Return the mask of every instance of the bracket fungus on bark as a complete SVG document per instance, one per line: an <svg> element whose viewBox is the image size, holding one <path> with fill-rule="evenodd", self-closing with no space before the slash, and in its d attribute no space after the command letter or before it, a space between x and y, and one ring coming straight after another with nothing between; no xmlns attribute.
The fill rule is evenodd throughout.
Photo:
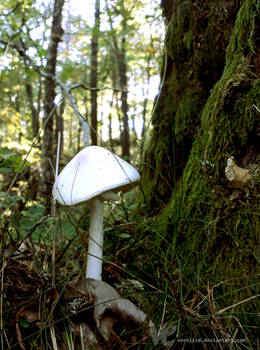
<svg viewBox="0 0 260 350"><path fill-rule="evenodd" d="M140 176L136 169L128 163L108 150L98 146L88 146L81 151L68 163L57 177L53 187L53 196L60 204L72 206L86 201L90 207L90 217L89 240L86 277L101 280L103 252L103 214L104 200L118 200L117 192L121 191L125 192L137 185L140 180Z"/></svg>
<svg viewBox="0 0 260 350"><path fill-rule="evenodd" d="M252 178L251 174L249 169L242 168L238 166L235 162L233 157L229 157L227 161L227 164L225 168L225 175L226 177L234 187L243 187L247 185Z"/></svg>

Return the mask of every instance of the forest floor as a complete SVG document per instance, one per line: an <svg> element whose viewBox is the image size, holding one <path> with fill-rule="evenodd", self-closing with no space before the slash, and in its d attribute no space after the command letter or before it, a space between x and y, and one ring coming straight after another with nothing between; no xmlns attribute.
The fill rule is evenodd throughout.
<svg viewBox="0 0 260 350"><path fill-rule="evenodd" d="M80 273L75 272L71 258L77 260L77 256L70 256L68 260L59 264L61 258L56 250L56 270L55 272L51 260L51 247L49 247L49 254L46 254L46 246L26 241L16 249L10 244L4 251L4 258L2 263L1 296L1 328L2 326L0 350L13 349L111 349L139 349L144 348L148 338L147 323L142 324L146 316L136 305L129 300L121 297L111 285L126 289L142 288L142 285L126 277L125 273L113 263L106 264L103 278L109 283L84 278Z"/></svg>
<svg viewBox="0 0 260 350"><path fill-rule="evenodd" d="M194 293L190 301L183 304L173 281L169 283L168 299L172 298L168 304L164 297L164 313L160 316L161 324L155 326L147 320L143 322L146 315L141 310L142 306L149 311L154 310L156 301L159 305L158 295L163 295L161 290L153 295L154 287L147 288L138 280L130 277L124 270L124 263L118 265L112 262L105 263L103 273L104 281L96 281L82 277L82 273L77 272L73 262L78 260L80 264L84 264L83 260L75 249L73 257L70 251L63 262L59 251L55 251L56 265L54 269L52 263L52 247L48 247L50 252L46 254L46 246L26 241L21 246L14 250L10 244L5 250L2 264L1 293L1 350L14 349L36 349L40 350L47 349L108 349L223 349L249 349L247 335L237 318L238 325L236 333L244 333L242 338L230 333L225 322L225 318L221 316L227 310L219 310L214 298L212 285L208 284L206 290ZM168 323L163 322L169 312L174 313L174 308L179 310L181 316L177 323ZM183 336L177 336L177 327L178 323L182 331ZM192 339L197 343L195 348ZM153 321L159 317L153 316ZM203 343L203 338L209 341Z"/></svg>

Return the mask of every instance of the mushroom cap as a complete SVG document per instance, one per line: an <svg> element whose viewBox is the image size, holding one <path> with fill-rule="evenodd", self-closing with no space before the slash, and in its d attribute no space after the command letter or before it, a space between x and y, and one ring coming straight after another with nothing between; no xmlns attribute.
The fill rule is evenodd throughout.
<svg viewBox="0 0 260 350"><path fill-rule="evenodd" d="M74 205L79 203L88 201L107 192L116 191L127 191L131 188L137 185L140 180L140 176L135 168L125 161L111 152L99 146L88 146L81 151L66 165L57 178L53 187L53 196L59 203L67 205Z"/></svg>

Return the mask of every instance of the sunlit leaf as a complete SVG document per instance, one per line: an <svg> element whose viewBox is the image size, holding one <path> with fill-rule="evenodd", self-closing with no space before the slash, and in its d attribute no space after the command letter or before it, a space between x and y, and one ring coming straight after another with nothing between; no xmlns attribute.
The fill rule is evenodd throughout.
<svg viewBox="0 0 260 350"><path fill-rule="evenodd" d="M23 215L24 216L36 219L38 217L42 216L44 212L45 209L43 205L38 204L38 205L31 207L27 210L25 212L25 210L21 212Z"/></svg>
<svg viewBox="0 0 260 350"><path fill-rule="evenodd" d="M123 233L119 235L120 238L125 239L131 238L131 235L126 233Z"/></svg>

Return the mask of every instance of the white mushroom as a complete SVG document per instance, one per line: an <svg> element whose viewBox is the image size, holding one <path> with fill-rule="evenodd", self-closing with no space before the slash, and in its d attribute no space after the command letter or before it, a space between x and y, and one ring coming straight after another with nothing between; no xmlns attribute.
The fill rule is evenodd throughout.
<svg viewBox="0 0 260 350"><path fill-rule="evenodd" d="M90 220L88 252L86 277L101 280L103 252L103 212L104 200L117 200L117 191L127 191L136 185L140 180L140 176L136 169L119 157L104 148L97 146L88 146L78 153L64 168L56 179L53 189L53 196L60 204L67 205L75 205L84 202L88 202L90 209Z"/></svg>

